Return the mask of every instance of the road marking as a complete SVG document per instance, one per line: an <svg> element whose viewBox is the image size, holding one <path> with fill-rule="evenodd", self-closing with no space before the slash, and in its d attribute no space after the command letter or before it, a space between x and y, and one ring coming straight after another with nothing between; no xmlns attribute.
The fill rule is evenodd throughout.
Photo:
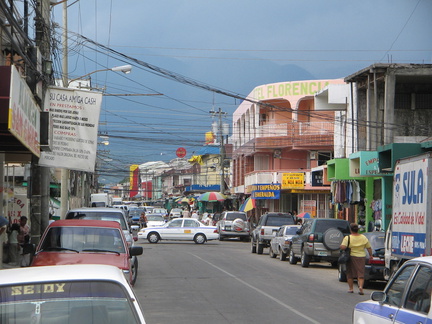
<svg viewBox="0 0 432 324"><path fill-rule="evenodd" d="M190 253L190 254L204 262L224 273L229 276L245 285L263 295L282 306L287 309L312 323L316 324L320 324L321 323L309 317L301 312L290 306L280 301L274 297L270 295L256 287L248 283L234 275L221 268L202 258L192 253Z"/></svg>

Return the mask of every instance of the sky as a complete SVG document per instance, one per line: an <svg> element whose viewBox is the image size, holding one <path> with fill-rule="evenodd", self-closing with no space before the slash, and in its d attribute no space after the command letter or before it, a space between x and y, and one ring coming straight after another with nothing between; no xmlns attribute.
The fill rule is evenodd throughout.
<svg viewBox="0 0 432 324"><path fill-rule="evenodd" d="M75 78L97 70L128 64L133 66L132 72L127 75L112 71L93 73L91 77L92 86L105 92L100 118L99 132L108 135L110 144L99 148L106 151L99 154L106 160L101 166L101 182L115 182L127 177L129 165L155 161L169 161L176 157L176 148L185 147L188 158L205 144L204 134L211 130L213 119L209 111L221 109L225 114L223 121L231 125L232 114L244 98L257 86L269 83L300 80L344 78L374 63L432 63L432 41L430 36L432 29L432 0L365 0L356 2L340 0L273 0L268 2L252 0L163 0L154 1L132 0L126 2L119 0L69 0L67 14L69 78ZM58 76L61 71L61 36L63 32L63 6L59 4L53 8L52 20L57 23L56 36L59 50L54 61L54 68Z"/></svg>

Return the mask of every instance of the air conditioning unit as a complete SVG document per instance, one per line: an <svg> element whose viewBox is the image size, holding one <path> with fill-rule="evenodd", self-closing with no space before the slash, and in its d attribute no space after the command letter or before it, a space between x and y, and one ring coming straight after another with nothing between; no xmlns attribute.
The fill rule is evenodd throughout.
<svg viewBox="0 0 432 324"><path fill-rule="evenodd" d="M316 151L311 151L310 154L310 159L312 160L316 160L318 157L318 152Z"/></svg>

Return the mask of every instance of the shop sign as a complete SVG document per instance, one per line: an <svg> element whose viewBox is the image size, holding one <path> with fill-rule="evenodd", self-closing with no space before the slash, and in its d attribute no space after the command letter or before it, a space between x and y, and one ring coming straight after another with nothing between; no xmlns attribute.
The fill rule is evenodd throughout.
<svg viewBox="0 0 432 324"><path fill-rule="evenodd" d="M39 165L51 167L64 168L83 171L94 172L96 158L97 144L97 135L100 110L102 99L102 93L98 92L64 88L49 87L45 97L45 107L50 112L53 124L53 143L51 152L42 152Z"/></svg>
<svg viewBox="0 0 432 324"><path fill-rule="evenodd" d="M312 186L323 186L323 171L321 170L317 171L312 171Z"/></svg>
<svg viewBox="0 0 432 324"><path fill-rule="evenodd" d="M280 193L281 185L278 183L274 184L273 183L269 184L255 184L251 186L252 192L251 197L254 199L279 199L280 197Z"/></svg>
<svg viewBox="0 0 432 324"><path fill-rule="evenodd" d="M316 206L316 200L301 200L300 206L301 204L301 211L309 213L312 217L316 217L317 213Z"/></svg>
<svg viewBox="0 0 432 324"><path fill-rule="evenodd" d="M304 173L283 173L282 176L282 189L304 189L305 175Z"/></svg>
<svg viewBox="0 0 432 324"><path fill-rule="evenodd" d="M40 155L40 110L33 98L33 95L28 86L15 67L11 67L11 74L10 95L8 123L8 131L12 134L26 147L35 155L39 157Z"/></svg>

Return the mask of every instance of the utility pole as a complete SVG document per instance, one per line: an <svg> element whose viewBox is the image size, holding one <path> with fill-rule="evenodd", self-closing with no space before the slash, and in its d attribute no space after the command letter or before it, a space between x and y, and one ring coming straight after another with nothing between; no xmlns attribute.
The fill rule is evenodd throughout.
<svg viewBox="0 0 432 324"><path fill-rule="evenodd" d="M67 88L69 83L68 78L68 53L67 30L67 23L68 25L67 16L67 0L62 3L63 7L63 24L62 47L63 52L62 63L62 76L63 87ZM60 218L65 218L68 208L69 196L68 198L69 192L69 170L65 168L61 168L61 201Z"/></svg>
<svg viewBox="0 0 432 324"><path fill-rule="evenodd" d="M220 173L220 191L223 195L225 191L225 174L224 169L225 155L224 140L223 127L222 120L222 116L227 114L228 113L222 111L220 107L217 112L213 111L213 110L209 112L211 113L213 117L218 114L218 121L217 134L219 139L220 151L220 159L219 163L221 175Z"/></svg>

